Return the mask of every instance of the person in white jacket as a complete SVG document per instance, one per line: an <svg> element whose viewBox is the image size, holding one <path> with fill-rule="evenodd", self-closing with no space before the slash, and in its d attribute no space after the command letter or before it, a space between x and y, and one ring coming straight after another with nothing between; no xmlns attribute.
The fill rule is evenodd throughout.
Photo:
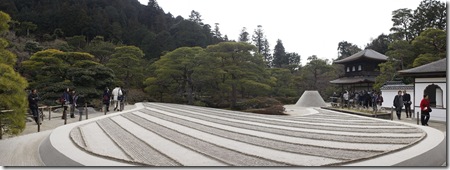
<svg viewBox="0 0 450 170"><path fill-rule="evenodd" d="M114 111L119 110L120 112L120 109L118 109L118 106L120 106L119 96L122 96L123 94L120 87L118 86L117 86L113 89L112 93L113 97L114 109Z"/></svg>

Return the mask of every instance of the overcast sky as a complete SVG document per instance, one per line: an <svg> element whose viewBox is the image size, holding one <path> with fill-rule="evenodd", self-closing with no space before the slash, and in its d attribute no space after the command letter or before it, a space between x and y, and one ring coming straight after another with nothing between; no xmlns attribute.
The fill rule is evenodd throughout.
<svg viewBox="0 0 450 170"><path fill-rule="evenodd" d="M269 42L272 52L276 43L277 39L281 39L285 48L286 52L295 52L301 55L302 65L305 65L307 57L315 55L322 59L336 59L338 43L342 41L346 41L357 45L363 50L365 45L382 33L389 34L393 23L391 20L392 16L392 11L402 8L416 9L422 0L279 0L275 1L261 0L157 0L158 4L166 13L169 12L175 17L179 15L186 19L189 18L190 12L194 10L200 13L205 24L209 24L213 29L215 23L219 23L219 27L222 35L227 35L229 39L237 40L242 28L246 27L251 36L258 25L262 25L265 34ZM142 4L147 5L148 0L139 0Z"/></svg>

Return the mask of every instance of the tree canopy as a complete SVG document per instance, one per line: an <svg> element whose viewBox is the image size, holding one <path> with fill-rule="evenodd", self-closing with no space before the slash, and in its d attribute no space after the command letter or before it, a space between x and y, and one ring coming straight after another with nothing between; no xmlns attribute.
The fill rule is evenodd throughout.
<svg viewBox="0 0 450 170"><path fill-rule="evenodd" d="M28 82L19 73L15 71L13 67L16 61L16 55L5 49L9 45L4 38L0 38L0 110L7 110L9 111L0 114L0 124L2 127L0 135L4 133L14 135L18 134L23 131L25 127L27 110L28 106L27 95L25 90L28 86ZM7 30L9 26L7 23L10 21L9 15L1 11L0 12L0 32L3 32Z"/></svg>

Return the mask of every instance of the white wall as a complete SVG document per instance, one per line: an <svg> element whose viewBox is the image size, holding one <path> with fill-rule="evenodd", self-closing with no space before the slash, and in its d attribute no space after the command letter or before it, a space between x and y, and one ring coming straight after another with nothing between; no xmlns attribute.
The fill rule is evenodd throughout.
<svg viewBox="0 0 450 170"><path fill-rule="evenodd" d="M393 105L393 101L395 97L398 93L399 90L381 90L381 91L383 98L384 101L382 105L383 107L387 107L391 108ZM411 101L414 102L414 94L414 90L406 90L409 95L410 93L411 97ZM414 109L414 103L411 105L411 109ZM403 91L402 89L401 91ZM403 108L404 110L404 107Z"/></svg>
<svg viewBox="0 0 450 170"><path fill-rule="evenodd" d="M446 110L447 106L447 86L446 79L445 77L443 78L416 78L415 81L415 95L418 97L414 99L414 104L416 112L420 112L420 103L423 97L424 91L425 90L427 86L434 84L438 86L442 89L443 97L443 108L432 108L433 110L430 114L430 120L440 121L444 121L444 123L447 119L447 114Z"/></svg>

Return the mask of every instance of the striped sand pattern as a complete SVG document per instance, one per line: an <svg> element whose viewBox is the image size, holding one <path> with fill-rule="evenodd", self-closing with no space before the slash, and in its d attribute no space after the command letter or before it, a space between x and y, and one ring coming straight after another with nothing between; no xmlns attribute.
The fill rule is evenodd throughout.
<svg viewBox="0 0 450 170"><path fill-rule="evenodd" d="M79 147L90 153L108 158L141 165L158 166L315 166L338 165L374 157L399 150L414 144L423 139L426 134L422 130L410 126L372 119L349 115L318 109L319 113L305 116L282 116L264 115L209 108L172 104L154 103L145 103L145 108L135 111L99 120L79 126L71 131L70 137Z"/></svg>

